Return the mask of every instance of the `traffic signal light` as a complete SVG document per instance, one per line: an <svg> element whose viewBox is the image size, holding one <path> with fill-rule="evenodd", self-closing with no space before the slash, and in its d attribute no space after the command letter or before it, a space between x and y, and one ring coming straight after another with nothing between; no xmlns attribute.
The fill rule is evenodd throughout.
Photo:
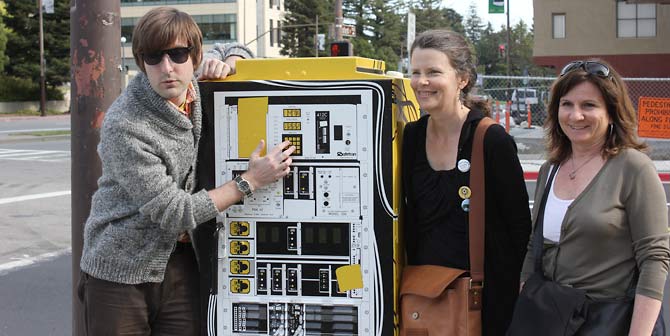
<svg viewBox="0 0 670 336"><path fill-rule="evenodd" d="M330 45L330 55L334 57L337 56L353 56L353 48L352 44L348 41L335 41L337 42L332 42Z"/></svg>
<svg viewBox="0 0 670 336"><path fill-rule="evenodd" d="M504 44L499 44L498 49L500 58L504 58L505 56L506 49L506 45Z"/></svg>

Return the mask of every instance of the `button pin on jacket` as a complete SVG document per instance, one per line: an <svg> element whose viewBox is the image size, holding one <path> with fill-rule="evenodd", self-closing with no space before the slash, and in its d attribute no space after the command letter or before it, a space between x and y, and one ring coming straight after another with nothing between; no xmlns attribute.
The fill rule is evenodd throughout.
<svg viewBox="0 0 670 336"><path fill-rule="evenodd" d="M469 199L471 196L471 189L467 186L461 186L458 191L459 196L463 199Z"/></svg>
<svg viewBox="0 0 670 336"><path fill-rule="evenodd" d="M470 200L468 199L464 199L461 204L461 208L462 208L464 212L469 212L469 206Z"/></svg>
<svg viewBox="0 0 670 336"><path fill-rule="evenodd" d="M471 166L469 161L466 159L462 159L458 161L457 166L458 170L464 173L469 171Z"/></svg>

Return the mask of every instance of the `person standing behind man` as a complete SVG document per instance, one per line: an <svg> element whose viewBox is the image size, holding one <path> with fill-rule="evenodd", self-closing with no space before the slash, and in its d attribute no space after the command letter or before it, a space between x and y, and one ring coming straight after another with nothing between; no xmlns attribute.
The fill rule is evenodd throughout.
<svg viewBox="0 0 670 336"><path fill-rule="evenodd" d="M102 175L98 181L98 189L93 196L91 212L85 226L83 255L80 264L82 272L77 292L83 304L85 326L87 335L198 335L201 321L198 265L194 250L197 241L191 241L190 232L244 197L286 175L292 162L290 155L296 148L285 141L272 149L263 157L258 156L265 144L262 140L250 157L248 170L235 179L211 190L195 190L195 169L202 117L199 89L194 74L202 59L202 34L195 22L188 14L170 7L159 7L150 11L139 20L133 34L133 55L141 71L108 109L102 126L98 150L102 164ZM225 77L232 69L220 60L208 60L203 67L201 78ZM223 47L222 59L229 54Z"/></svg>

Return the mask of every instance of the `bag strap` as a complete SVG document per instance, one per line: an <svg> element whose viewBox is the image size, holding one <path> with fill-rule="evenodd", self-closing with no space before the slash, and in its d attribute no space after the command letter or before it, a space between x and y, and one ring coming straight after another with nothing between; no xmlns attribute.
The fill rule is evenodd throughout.
<svg viewBox="0 0 670 336"><path fill-rule="evenodd" d="M469 244L470 266L470 275L473 281L478 282L483 282L484 278L484 255L485 191L484 156L483 144L484 136L489 127L495 123L491 118L485 117L479 121L474 137L471 158L470 186L472 193L469 216Z"/></svg>
<svg viewBox="0 0 670 336"><path fill-rule="evenodd" d="M534 271L542 274L542 267L543 247L544 243L543 236L543 224L544 212L548 195L550 191L554 177L558 169L558 164L554 164L545 187L536 219L536 223L532 240L533 244L534 267Z"/></svg>

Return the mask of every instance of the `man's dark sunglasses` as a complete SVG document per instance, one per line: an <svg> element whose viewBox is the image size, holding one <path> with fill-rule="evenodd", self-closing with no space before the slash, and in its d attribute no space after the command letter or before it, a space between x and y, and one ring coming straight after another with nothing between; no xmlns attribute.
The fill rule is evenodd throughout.
<svg viewBox="0 0 670 336"><path fill-rule="evenodd" d="M194 47L177 47L179 48L174 48L152 53L144 53L143 58L144 62L149 65L154 65L159 64L162 60L164 54L167 54L173 63L181 64L187 61L189 57L190 52Z"/></svg>
<svg viewBox="0 0 670 336"><path fill-rule="evenodd" d="M580 68L592 75L601 77L606 78L610 76L610 71L609 67L601 63L593 61L573 61L568 64L564 67L560 73L560 77L572 71Z"/></svg>

